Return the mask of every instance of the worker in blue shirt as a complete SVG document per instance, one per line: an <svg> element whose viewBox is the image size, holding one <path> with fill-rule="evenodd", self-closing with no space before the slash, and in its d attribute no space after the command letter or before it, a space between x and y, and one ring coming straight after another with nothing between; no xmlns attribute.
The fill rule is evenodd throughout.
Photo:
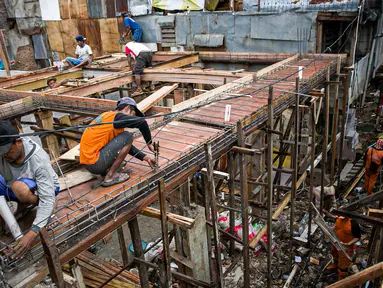
<svg viewBox="0 0 383 288"><path fill-rule="evenodd" d="M132 33L132 37L131 41L138 42L138 43L141 42L142 32L142 30L139 24L128 15L128 14L124 12L120 14L122 15L120 16L124 17L124 23L127 29L127 33L122 36L125 37L131 33Z"/></svg>

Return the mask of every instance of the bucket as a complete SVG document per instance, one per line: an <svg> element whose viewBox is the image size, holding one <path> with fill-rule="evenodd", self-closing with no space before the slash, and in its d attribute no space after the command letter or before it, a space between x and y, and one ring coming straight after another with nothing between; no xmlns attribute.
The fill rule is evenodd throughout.
<svg viewBox="0 0 383 288"><path fill-rule="evenodd" d="M129 251L130 251L132 255L134 255L134 251L133 244L132 242L129 246ZM142 246L143 250L145 250L147 246L147 243L146 242L142 240L141 243L142 241Z"/></svg>

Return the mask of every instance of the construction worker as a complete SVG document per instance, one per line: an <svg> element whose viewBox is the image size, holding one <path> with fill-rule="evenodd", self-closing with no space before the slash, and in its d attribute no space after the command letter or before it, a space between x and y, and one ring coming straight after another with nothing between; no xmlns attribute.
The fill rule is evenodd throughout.
<svg viewBox="0 0 383 288"><path fill-rule="evenodd" d="M91 47L85 43L86 38L85 38L81 35L79 35L75 38L78 45L76 47L75 54L76 54L78 58L68 57L63 61L67 62L70 67L78 68L81 67L92 64L93 58L93 53Z"/></svg>
<svg viewBox="0 0 383 288"><path fill-rule="evenodd" d="M132 33L132 36L131 41L138 42L138 43L141 42L142 32L143 32L142 29L138 23L130 17L127 13L124 12L120 14L122 15L120 16L124 17L124 23L127 29L127 32L121 37L123 38Z"/></svg>
<svg viewBox="0 0 383 288"><path fill-rule="evenodd" d="M381 165L383 161L383 139L378 139L375 146L368 148L368 149L365 156L365 179L364 190L368 192L370 196L373 192L373 190L379 176L381 168Z"/></svg>
<svg viewBox="0 0 383 288"><path fill-rule="evenodd" d="M344 245L347 253L350 258L353 256L354 244L360 240L361 236L361 232L360 228L358 224L355 220L341 216L335 216L336 220L334 228L334 232L340 241L340 244ZM338 281L348 276L348 269L352 262L341 252L337 251L336 247L332 247L331 254L333 257L334 263L326 269L331 270L338 269Z"/></svg>
<svg viewBox="0 0 383 288"><path fill-rule="evenodd" d="M50 159L47 153L37 144L28 137L17 137L11 136L19 134L9 121L0 120L0 135L9 137L0 137L0 195L5 197L9 201L13 201L18 202L18 211L22 212L22 206L29 212L29 208L37 206L36 216L30 230L24 234L15 248L14 258L20 258L27 252L38 235L39 229L46 226L54 210L55 202L55 197L59 191L59 184L58 177L50 163Z"/></svg>
<svg viewBox="0 0 383 288"><path fill-rule="evenodd" d="M112 124L107 124L94 126L86 128L82 136L80 144L80 163L85 165L86 169L94 174L105 176L105 178L101 185L106 187L127 181L130 175L121 171L125 165L124 160L128 154L132 155L142 161L146 161L153 169L155 166L155 159L142 152L132 145L133 139L132 133L123 130L126 128L138 128L142 134L150 151L154 152L150 130L142 112L138 108L136 103L132 98L126 97L119 100L115 111L105 112L93 120L90 124L98 124L116 122Z"/></svg>
<svg viewBox="0 0 383 288"><path fill-rule="evenodd" d="M136 87L136 91L131 95L134 97L143 94L141 87L141 75L145 67L152 67L152 53L150 49L143 44L134 42L130 42L126 44L125 53L128 58L128 66L131 67L131 58L135 59L135 64L133 69L133 73L135 77Z"/></svg>
<svg viewBox="0 0 383 288"><path fill-rule="evenodd" d="M49 77L47 80L47 86L49 86L45 89L46 91L57 88L63 85L64 85L69 82L78 82L78 80L76 79L68 78L70 79L65 79L59 82L56 81L58 80L54 77Z"/></svg>

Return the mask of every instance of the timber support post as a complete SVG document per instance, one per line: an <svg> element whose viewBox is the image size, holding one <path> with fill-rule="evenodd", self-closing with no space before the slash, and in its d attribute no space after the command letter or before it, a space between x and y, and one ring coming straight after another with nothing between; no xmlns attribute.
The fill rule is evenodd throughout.
<svg viewBox="0 0 383 288"><path fill-rule="evenodd" d="M55 244L52 240L45 228L40 228L39 233L45 256L48 266L50 275L52 279L53 283L55 283L56 284L58 288L65 288L65 284L61 267L60 260L59 252Z"/></svg>
<svg viewBox="0 0 383 288"><path fill-rule="evenodd" d="M218 288L224 287L223 280L222 266L220 248L219 250L220 244L220 240L218 231L217 214L217 208L216 203L214 179L213 170L213 165L211 144L209 143L205 145L206 166L207 170L207 191L205 191L205 197L210 198L211 218L213 229L213 235L215 246L215 252L216 276L214 281ZM208 234L207 237L211 237Z"/></svg>
<svg viewBox="0 0 383 288"><path fill-rule="evenodd" d="M132 242L133 244L134 253L135 257L140 259L144 259L144 255L143 251L141 238L137 217L135 217L129 221L128 224L130 230ZM149 283L147 271L147 268L143 265L139 263L138 266L139 271L139 275L141 287L147 288L149 287Z"/></svg>
<svg viewBox="0 0 383 288"><path fill-rule="evenodd" d="M248 202L248 195L247 168L246 170L247 165L246 161L247 157L245 153L240 153L239 156L240 183L241 189L241 199L242 221L243 248L244 282L244 287L246 288L250 287L249 256L249 231ZM245 147L245 137L243 131L242 123L239 120L237 123L238 147Z"/></svg>
<svg viewBox="0 0 383 288"><path fill-rule="evenodd" d="M271 288L272 282L271 274L272 266L272 217L273 213L272 209L273 197L273 178L272 180L273 172L273 143L271 130L273 126L273 86L270 86L269 89L268 106L267 139L267 192L267 231L268 235L267 252L267 287Z"/></svg>

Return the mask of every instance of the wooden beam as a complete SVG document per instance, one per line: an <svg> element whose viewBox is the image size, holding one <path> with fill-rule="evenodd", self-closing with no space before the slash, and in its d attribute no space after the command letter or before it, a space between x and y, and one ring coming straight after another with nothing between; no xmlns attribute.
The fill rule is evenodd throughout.
<svg viewBox="0 0 383 288"><path fill-rule="evenodd" d="M65 288L65 284L63 276L63 272L62 272L60 263L59 252L56 246L50 237L48 233L45 228L40 228L39 233L44 252L46 260L48 264L50 276L51 276L52 280L58 287L59 288Z"/></svg>
<svg viewBox="0 0 383 288"><path fill-rule="evenodd" d="M194 225L194 219L179 215L173 213L167 212L167 215L169 222L178 226L183 227L189 229L193 227ZM158 219L160 219L161 215L161 213L158 209L150 207L147 207L143 209L142 214L146 216Z"/></svg>
<svg viewBox="0 0 383 288"><path fill-rule="evenodd" d="M33 79L25 82L22 84L13 85L12 83L5 85L4 84L0 87L5 88L10 90L19 91L29 91L39 89L41 89L48 86L46 82L48 78L52 77L56 78L58 82L65 79L72 78L82 78L83 74L81 70L79 71L63 72L54 74L54 75L45 76L41 76L37 79ZM2 84L1 82L0 85Z"/></svg>
<svg viewBox="0 0 383 288"><path fill-rule="evenodd" d="M365 222L379 227L383 227L383 219L378 218L364 215L357 213L348 211L341 209L334 209L332 212L333 214L342 216L353 219L358 220L364 221Z"/></svg>
<svg viewBox="0 0 383 288"><path fill-rule="evenodd" d="M53 152L54 157L59 158L60 154L59 146L57 138L55 135L49 134L42 138L42 139L43 146L46 151L51 158ZM40 127L47 130L52 130L54 129L53 122L52 111L44 110L45 111L40 111L35 113L36 122L38 125Z"/></svg>
<svg viewBox="0 0 383 288"><path fill-rule="evenodd" d="M329 288L348 288L360 286L370 280L372 280L383 276L383 262L381 262L373 266L367 268L353 275L339 281L328 286L326 287Z"/></svg>
<svg viewBox="0 0 383 288"><path fill-rule="evenodd" d="M383 199L383 190L381 191L375 192L374 194L370 195L367 196L359 200L353 202L347 205L342 207L342 210L353 211L355 211L364 206L368 204L370 204L382 199Z"/></svg>
<svg viewBox="0 0 383 288"><path fill-rule="evenodd" d="M120 249L122 258L123 260L123 264L124 266L128 264L129 263L128 256L127 246L125 240L123 228L123 226L122 226L118 228L117 231L119 242ZM133 237L132 238L133 240Z"/></svg>

